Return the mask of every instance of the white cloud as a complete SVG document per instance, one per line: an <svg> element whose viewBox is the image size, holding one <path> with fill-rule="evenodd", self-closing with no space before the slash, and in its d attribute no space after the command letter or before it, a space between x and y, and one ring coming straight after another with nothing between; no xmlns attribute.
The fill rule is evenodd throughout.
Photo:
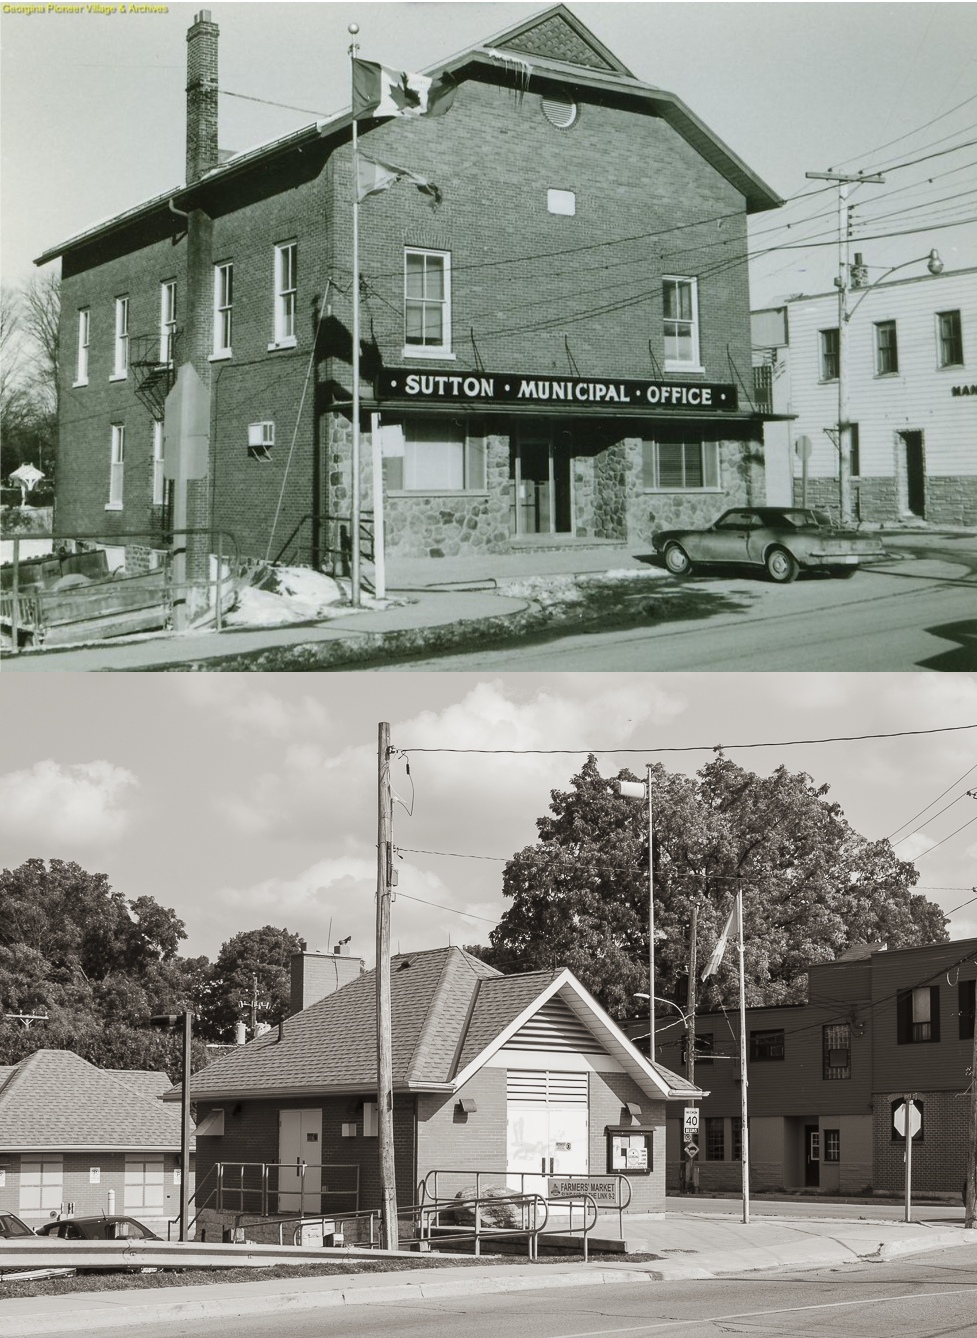
<svg viewBox="0 0 977 1338"><path fill-rule="evenodd" d="M69 842L80 845L96 846L119 840L130 823L130 815L125 806L131 792L140 783L132 773L105 760L63 765L48 758L28 769L0 775L0 827L9 834L45 842L48 852L53 842Z"/></svg>
<svg viewBox="0 0 977 1338"><path fill-rule="evenodd" d="M895 853L900 860L913 862L937 844L936 840L927 836L923 832L913 834L903 841L895 843Z"/></svg>
<svg viewBox="0 0 977 1338"><path fill-rule="evenodd" d="M236 737L256 732L279 740L311 732L320 733L329 725L329 715L322 703L307 694L295 701L288 700L283 693L275 693L264 687L254 687L252 679L242 675L192 675L180 681L177 688L191 704L212 716L217 716L229 722Z"/></svg>

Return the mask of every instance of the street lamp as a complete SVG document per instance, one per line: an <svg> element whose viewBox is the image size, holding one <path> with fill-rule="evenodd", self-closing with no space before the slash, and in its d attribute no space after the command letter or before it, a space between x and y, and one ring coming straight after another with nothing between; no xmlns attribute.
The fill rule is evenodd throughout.
<svg viewBox="0 0 977 1338"><path fill-rule="evenodd" d="M850 456L850 429L848 396L847 351L848 347L847 328L853 315L869 292L896 271L925 260L930 274L937 277L945 267L934 247L925 256L917 257L888 269L877 279L864 287L861 295L852 307L848 309L848 298L851 267L843 260L839 276L835 281L839 289L838 374L838 436L839 466L839 505L841 524L849 523L852 518ZM860 256L856 255L856 268L860 268Z"/></svg>

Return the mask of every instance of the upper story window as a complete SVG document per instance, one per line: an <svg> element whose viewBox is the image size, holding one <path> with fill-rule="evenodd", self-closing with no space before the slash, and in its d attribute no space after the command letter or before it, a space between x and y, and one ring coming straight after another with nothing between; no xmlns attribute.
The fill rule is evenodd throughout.
<svg viewBox="0 0 977 1338"><path fill-rule="evenodd" d="M177 280L168 280L161 283L160 296L160 334L159 363L168 366L173 362L175 347L177 304Z"/></svg>
<svg viewBox="0 0 977 1338"><path fill-rule="evenodd" d="M940 1041L940 1019L939 986L923 986L900 993L897 997L897 1043L934 1043Z"/></svg>
<svg viewBox="0 0 977 1338"><path fill-rule="evenodd" d="M839 375L839 332L837 328L830 328L819 331L820 345L820 375L822 381L837 380Z"/></svg>
<svg viewBox="0 0 977 1338"><path fill-rule="evenodd" d="M406 248L405 256L405 355L451 355L450 286L450 253Z"/></svg>
<svg viewBox="0 0 977 1338"><path fill-rule="evenodd" d="M885 375L897 373L899 369L898 364L898 357L896 324L894 320L876 323L875 327L876 341L876 371L878 375Z"/></svg>
<svg viewBox="0 0 977 1338"><path fill-rule="evenodd" d="M115 299L115 336L114 340L113 379L122 379L127 376L128 368L129 320L129 296L120 296Z"/></svg>
<svg viewBox="0 0 977 1338"><path fill-rule="evenodd" d="M705 1117L705 1143L706 1161L723 1161L725 1157L725 1121L723 1117Z"/></svg>
<svg viewBox="0 0 977 1338"><path fill-rule="evenodd" d="M823 1026L823 1076L824 1080L850 1079L851 1075L850 1025L846 1023Z"/></svg>
<svg viewBox="0 0 977 1338"><path fill-rule="evenodd" d="M230 356L232 349L233 281L233 265L230 261L215 265L214 280L214 302L213 353L215 357Z"/></svg>
<svg viewBox="0 0 977 1338"><path fill-rule="evenodd" d="M120 424L112 424L111 431L110 468L109 487L109 497L106 509L121 510L123 505L124 462L125 448L125 426Z"/></svg>
<svg viewBox="0 0 977 1338"><path fill-rule="evenodd" d="M88 384L90 329L90 309L86 308L78 310L78 323L75 386Z"/></svg>
<svg viewBox="0 0 977 1338"><path fill-rule="evenodd" d="M938 331L938 364L940 368L961 365L964 361L963 352L961 315L959 310L937 313Z"/></svg>
<svg viewBox="0 0 977 1338"><path fill-rule="evenodd" d="M663 282L664 353L666 370L701 370L699 344L697 284L696 278L676 277L664 277Z"/></svg>
<svg viewBox="0 0 977 1338"><path fill-rule="evenodd" d="M682 490L717 489L719 485L719 447L717 442L704 440L691 434L687 440L642 440L642 487L660 490Z"/></svg>
<svg viewBox="0 0 977 1338"><path fill-rule="evenodd" d="M750 1031L750 1062L760 1062L776 1060L783 1060L785 1055L784 1036L784 1029L776 1030Z"/></svg>
<svg viewBox="0 0 977 1338"><path fill-rule="evenodd" d="M275 286L274 341L272 347L290 347L296 344L297 285L297 242L291 241L275 246Z"/></svg>
<svg viewBox="0 0 977 1338"><path fill-rule="evenodd" d="M977 982L971 980L967 981L958 981L959 1033L959 1040L973 1039L975 1028L975 1004L977 1004Z"/></svg>

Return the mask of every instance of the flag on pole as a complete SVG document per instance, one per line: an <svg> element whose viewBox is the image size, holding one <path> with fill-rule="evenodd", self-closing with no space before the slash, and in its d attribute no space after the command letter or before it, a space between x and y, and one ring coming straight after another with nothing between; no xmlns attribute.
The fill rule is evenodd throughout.
<svg viewBox="0 0 977 1338"><path fill-rule="evenodd" d="M406 180L415 185L420 192L428 196L431 207L437 207L442 201L441 191L433 182L421 175L408 169L359 154L357 158L357 198L361 203L367 196L382 192L400 180Z"/></svg>
<svg viewBox="0 0 977 1338"><path fill-rule="evenodd" d="M712 954L700 978L704 981L718 969L726 949L728 938L736 921L737 904L735 901L732 909Z"/></svg>
<svg viewBox="0 0 977 1338"><path fill-rule="evenodd" d="M352 108L354 121L366 118L435 116L444 114L450 107L456 91L455 81L446 75L438 79L415 73L393 70L373 62L354 59L352 63Z"/></svg>

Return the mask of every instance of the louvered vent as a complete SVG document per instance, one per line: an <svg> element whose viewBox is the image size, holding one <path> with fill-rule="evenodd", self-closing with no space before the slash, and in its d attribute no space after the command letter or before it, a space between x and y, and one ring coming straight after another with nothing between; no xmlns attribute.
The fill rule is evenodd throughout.
<svg viewBox="0 0 977 1338"><path fill-rule="evenodd" d="M503 1050L540 1050L604 1054L605 1050L562 999L555 998L550 1000L503 1046Z"/></svg>
<svg viewBox="0 0 977 1338"><path fill-rule="evenodd" d="M541 97L540 103L545 118L555 127L561 129L569 129L575 124L579 116L579 105L567 95L562 93L555 93Z"/></svg>
<svg viewBox="0 0 977 1338"><path fill-rule="evenodd" d="M588 1105L588 1072L531 1071L527 1070L507 1070L507 1102L560 1105Z"/></svg>

